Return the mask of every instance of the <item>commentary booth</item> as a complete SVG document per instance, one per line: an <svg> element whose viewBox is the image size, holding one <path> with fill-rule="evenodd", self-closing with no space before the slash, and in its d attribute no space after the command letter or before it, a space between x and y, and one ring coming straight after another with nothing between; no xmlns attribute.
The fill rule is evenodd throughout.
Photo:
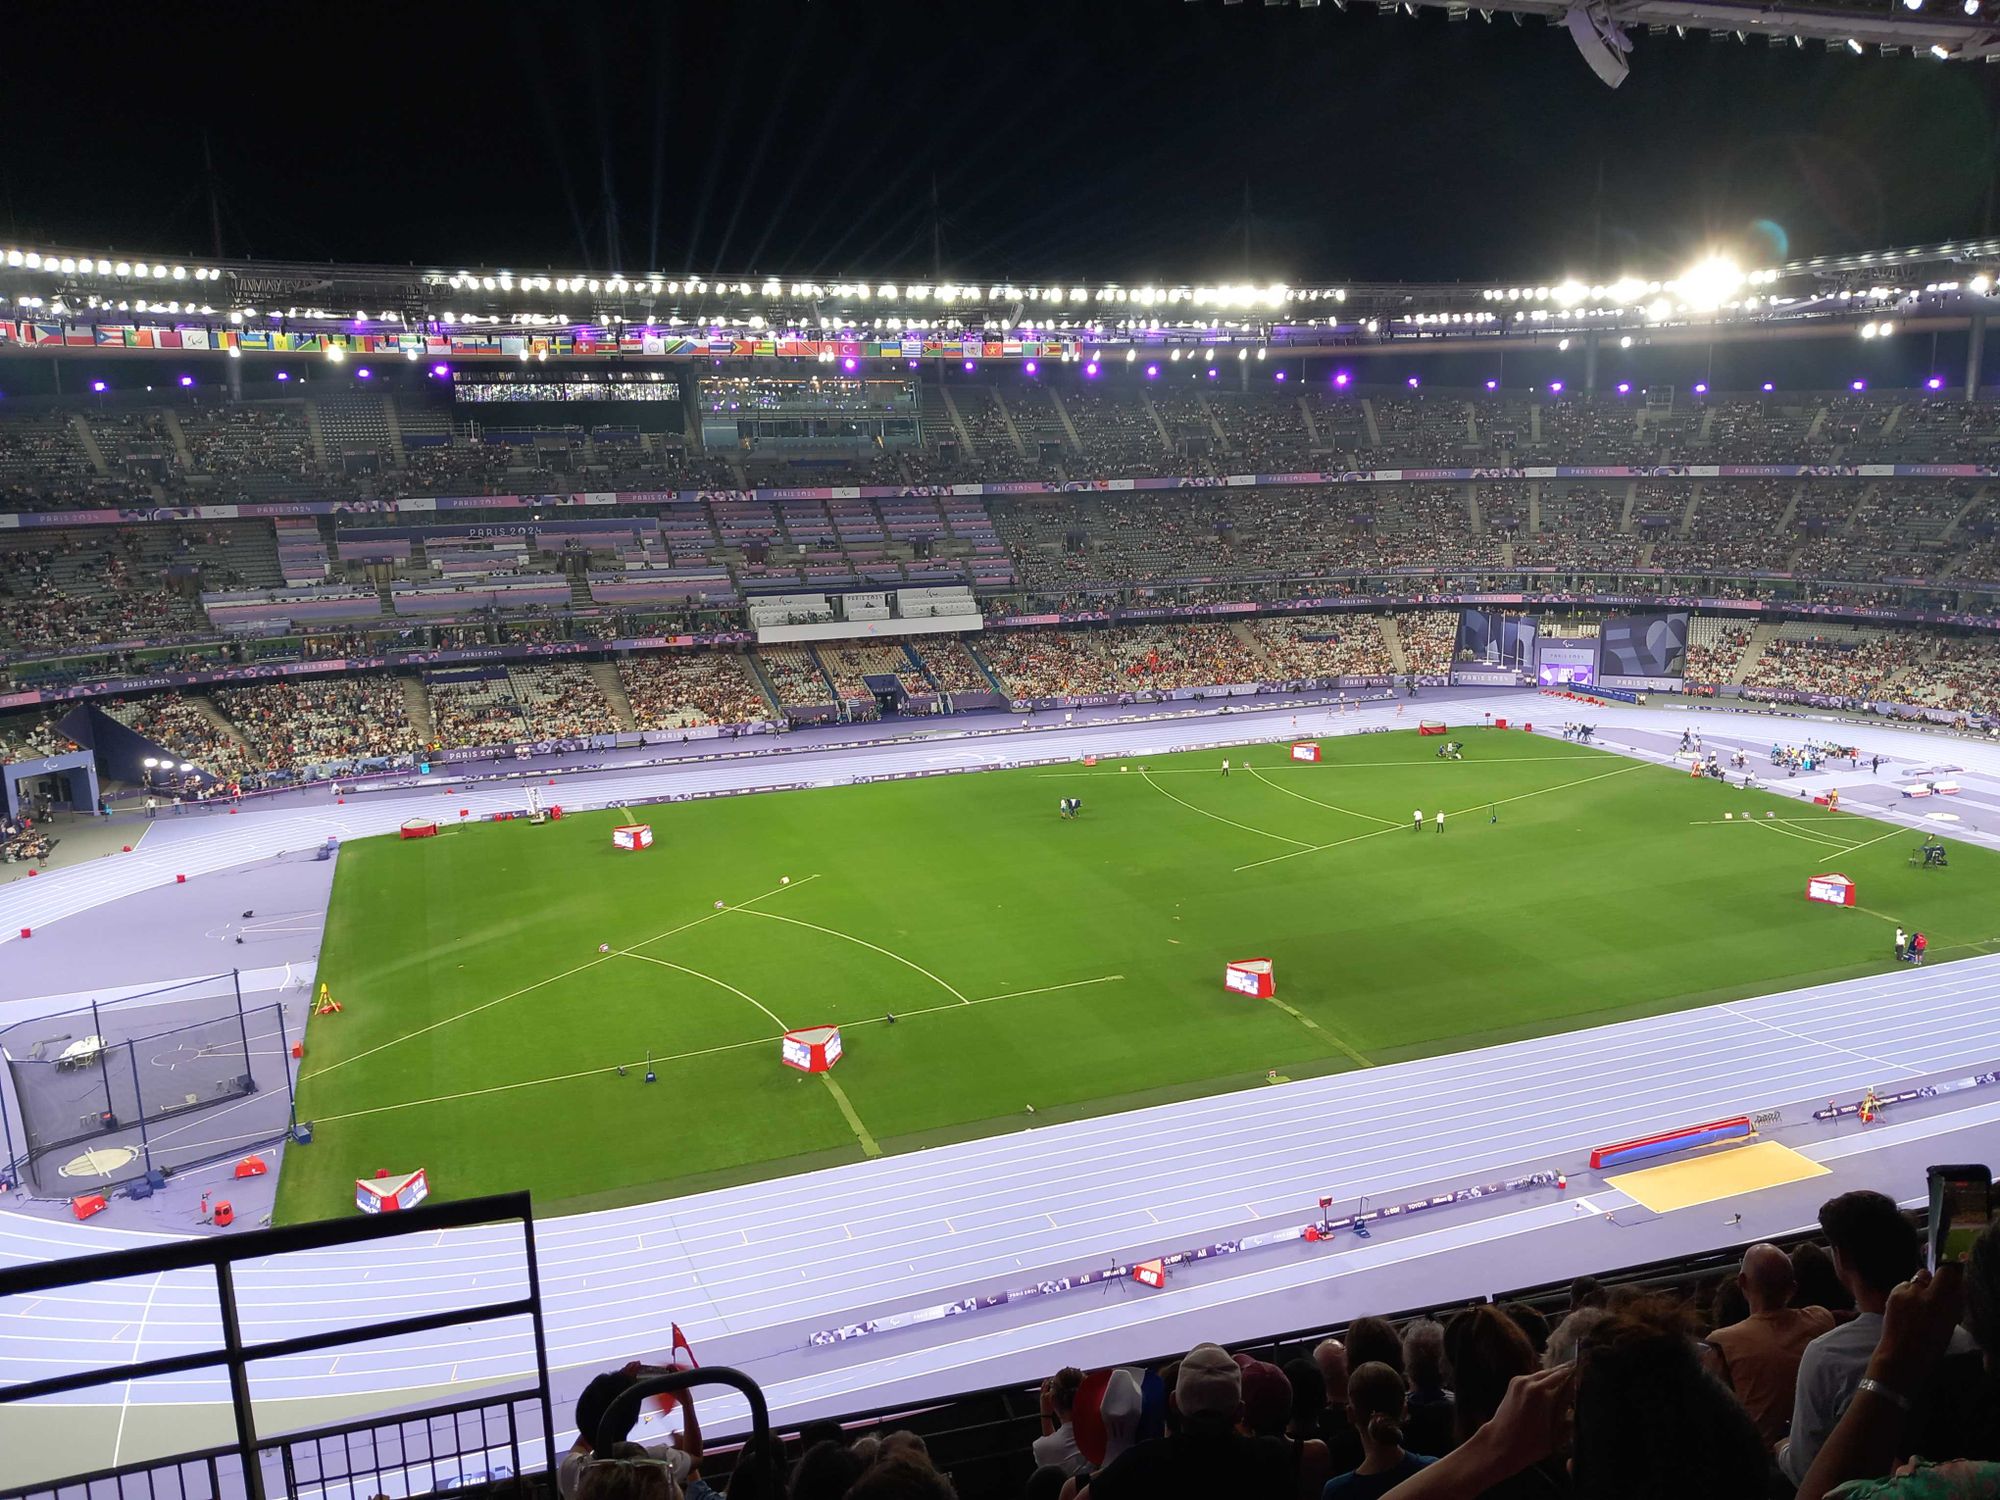
<svg viewBox="0 0 2000 1500"><path fill-rule="evenodd" d="M57 810L74 810L89 814L97 809L100 793L93 751L79 750L0 765L0 808L10 820L31 814L44 803Z"/></svg>

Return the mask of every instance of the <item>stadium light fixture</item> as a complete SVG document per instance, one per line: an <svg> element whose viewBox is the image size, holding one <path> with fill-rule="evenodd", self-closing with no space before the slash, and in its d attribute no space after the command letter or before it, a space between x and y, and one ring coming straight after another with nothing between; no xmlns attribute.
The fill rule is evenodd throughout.
<svg viewBox="0 0 2000 1500"><path fill-rule="evenodd" d="M852 356L843 358L842 366L845 371L852 372L857 368L857 360Z"/></svg>
<svg viewBox="0 0 2000 1500"><path fill-rule="evenodd" d="M1412 389L1417 389L1420 385L1420 378L1414 374L1406 378L1406 385Z"/></svg>
<svg viewBox="0 0 2000 1500"><path fill-rule="evenodd" d="M1096 378L1099 373L1099 365L1097 361L1091 360L1085 365L1084 373L1087 378Z"/></svg>
<svg viewBox="0 0 2000 1500"><path fill-rule="evenodd" d="M102 380L96 380L92 382L91 388L94 393L103 394L107 389L107 383Z"/></svg>
<svg viewBox="0 0 2000 1500"><path fill-rule="evenodd" d="M970 373L974 371L975 367L975 361L968 359L962 364L965 372Z"/></svg>
<svg viewBox="0 0 2000 1500"><path fill-rule="evenodd" d="M1618 395L1628 395L1631 390L1631 386L1629 382L1620 382L1616 388Z"/></svg>
<svg viewBox="0 0 2000 1500"><path fill-rule="evenodd" d="M373 371L367 367L360 367L356 373L358 378L364 380L372 378Z"/></svg>
<svg viewBox="0 0 2000 1500"><path fill-rule="evenodd" d="M1937 60L1948 60L1951 56L1950 50L1941 44L1933 44L1929 49L1930 54Z"/></svg>
<svg viewBox="0 0 2000 1500"><path fill-rule="evenodd" d="M1287 377L1286 371L1281 369L1275 372L1274 379L1279 383L1283 383Z"/></svg>
<svg viewBox="0 0 2000 1500"><path fill-rule="evenodd" d="M1762 383L1761 390L1765 393L1770 393L1774 391L1774 382L1767 381Z"/></svg>
<svg viewBox="0 0 2000 1500"><path fill-rule="evenodd" d="M1217 368L1211 365L1206 370L1207 378L1212 380L1218 378L1219 372Z"/></svg>
<svg viewBox="0 0 2000 1500"><path fill-rule="evenodd" d="M1944 381L1941 377L1933 375L1926 380L1926 388L1930 390L1935 391L1942 389Z"/></svg>
<svg viewBox="0 0 2000 1500"><path fill-rule="evenodd" d="M288 382L291 378L289 372L278 371L275 378L279 382Z"/></svg>
<svg viewBox="0 0 2000 1500"><path fill-rule="evenodd" d="M1857 38L1849 37L1844 44L1853 55L1861 55L1865 50L1862 43Z"/></svg>
<svg viewBox="0 0 2000 1500"><path fill-rule="evenodd" d="M1708 393L1709 388L1706 382L1698 382L1692 387L1694 395L1704 395Z"/></svg>
<svg viewBox="0 0 2000 1500"><path fill-rule="evenodd" d="M449 372L449 367L443 363L437 363L432 366L431 373L434 378L443 378L447 376Z"/></svg>
<svg viewBox="0 0 2000 1500"><path fill-rule="evenodd" d="M192 773L195 769L192 763L184 762L179 766L180 772L184 775Z"/></svg>
<svg viewBox="0 0 2000 1500"><path fill-rule="evenodd" d="M1158 377L1159 373L1159 366L1154 363L1149 363L1146 368L1145 374L1147 379L1154 379Z"/></svg>
<svg viewBox="0 0 2000 1500"><path fill-rule="evenodd" d="M193 386L194 380L192 376L188 374L183 374L178 377L178 384L183 388L189 388Z"/></svg>
<svg viewBox="0 0 2000 1500"><path fill-rule="evenodd" d="M1133 363L1136 359L1136 350L1128 349L1125 358L1127 363Z"/></svg>
<svg viewBox="0 0 2000 1500"><path fill-rule="evenodd" d="M1037 375L1039 370L1038 362L1030 360L1025 363L1024 368L1025 374L1031 377Z"/></svg>
<svg viewBox="0 0 2000 1500"><path fill-rule="evenodd" d="M1863 392L1866 388L1866 381L1862 379L1855 379L1850 384L1850 389L1855 392Z"/></svg>
<svg viewBox="0 0 2000 1500"><path fill-rule="evenodd" d="M1338 388L1345 388L1350 384L1351 376L1347 370L1340 370L1334 374L1332 383Z"/></svg>
<svg viewBox="0 0 2000 1500"><path fill-rule="evenodd" d="M1559 380L1550 382L1548 389L1552 394L1559 395L1564 391L1564 382Z"/></svg>
<svg viewBox="0 0 2000 1500"><path fill-rule="evenodd" d="M339 344L329 344L326 349L325 356L329 362L336 363L344 362L345 356L345 351Z"/></svg>

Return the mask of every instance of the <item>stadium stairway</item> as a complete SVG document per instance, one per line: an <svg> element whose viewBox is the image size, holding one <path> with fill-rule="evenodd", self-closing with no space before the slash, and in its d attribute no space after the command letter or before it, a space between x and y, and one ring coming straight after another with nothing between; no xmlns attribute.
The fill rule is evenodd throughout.
<svg viewBox="0 0 2000 1500"><path fill-rule="evenodd" d="M621 731L631 731L637 728L636 719L614 662L599 661L589 664L590 677L603 696L612 713L616 727Z"/></svg>
<svg viewBox="0 0 2000 1500"><path fill-rule="evenodd" d="M429 744L435 739L435 724L420 676L413 674L399 678L405 701L406 709L412 728L421 744Z"/></svg>
<svg viewBox="0 0 2000 1500"><path fill-rule="evenodd" d="M322 465L326 463L328 456L324 430L320 418L319 404L315 401L302 402L308 435L315 459Z"/></svg>
<svg viewBox="0 0 2000 1500"><path fill-rule="evenodd" d="M1229 627L1232 634L1254 658L1267 677L1278 678L1284 675L1271 659L1262 642L1247 622L1238 621L1231 623Z"/></svg>
<svg viewBox="0 0 2000 1500"><path fill-rule="evenodd" d="M990 665L976 648L969 637L961 638L964 648L982 674L991 685L993 691L1005 697L1011 697Z"/></svg>
<svg viewBox="0 0 2000 1500"><path fill-rule="evenodd" d="M1053 386L1049 386L1050 398L1071 452L1082 453L1084 446L1058 390Z"/></svg>
<svg viewBox="0 0 2000 1500"><path fill-rule="evenodd" d="M168 409L163 415L164 425L172 439L177 463L181 472L186 473L194 471L196 467L193 456L177 413Z"/></svg>
<svg viewBox="0 0 2000 1500"><path fill-rule="evenodd" d="M737 653L737 657L744 670L761 694L770 710L770 718L782 721L785 717L776 689L765 673L753 650Z"/></svg>
<svg viewBox="0 0 2000 1500"><path fill-rule="evenodd" d="M242 732L221 710L211 698L191 693L186 700L205 718L239 747L246 757L254 763L255 754Z"/></svg>
<svg viewBox="0 0 2000 1500"><path fill-rule="evenodd" d="M1409 670L1407 657L1404 651L1395 617L1388 615L1378 617L1378 624L1395 674L1406 674Z"/></svg>
<svg viewBox="0 0 2000 1500"><path fill-rule="evenodd" d="M81 413L71 415L70 424L77 438L80 447L90 462L94 471L101 475L108 474L109 470L102 452L86 419Z"/></svg>
<svg viewBox="0 0 2000 1500"><path fill-rule="evenodd" d="M1774 626L1760 624L1754 627L1751 640L1738 660L1728 680L1730 685L1741 686L1760 662L1769 644L1778 637Z"/></svg>

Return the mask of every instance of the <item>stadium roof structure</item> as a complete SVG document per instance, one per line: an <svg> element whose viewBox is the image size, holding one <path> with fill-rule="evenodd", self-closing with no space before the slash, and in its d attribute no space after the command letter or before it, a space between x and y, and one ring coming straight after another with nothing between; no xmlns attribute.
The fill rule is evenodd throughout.
<svg viewBox="0 0 2000 1500"><path fill-rule="evenodd" d="M1814 3L1759 3L1755 0L1489 0L1374 0L1383 16L1441 10L1453 21L1537 18L1567 28L1586 61L1604 82L1615 88L1627 74L1633 32L1642 27L1656 37L1698 32L1747 44L1759 38L1767 45L1821 45L1827 50L1892 57L1903 53L1928 61L2000 61L2000 10L1989 0L1823 0ZM1318 8L1321 0L1296 0L1302 9ZM1331 0L1335 8L1346 11L1349 0ZM1267 6L1283 6L1288 0L1263 0Z"/></svg>
<svg viewBox="0 0 2000 1500"><path fill-rule="evenodd" d="M1246 357L1431 345L1549 344L1574 339L1667 343L1855 333L1864 338L1983 325L2000 286L2000 239L1973 239L1744 268L1717 254L1664 278L1624 275L1604 282L1562 273L1534 284L1481 281L1162 286L1090 279L1036 283L731 276L152 258L105 251L0 246L0 343L49 352L117 344L103 329L187 330L171 346L240 352L325 352L337 359L349 348L511 355L543 354L764 355L833 359L851 343L869 353L1016 355L1084 360L1135 350Z"/></svg>

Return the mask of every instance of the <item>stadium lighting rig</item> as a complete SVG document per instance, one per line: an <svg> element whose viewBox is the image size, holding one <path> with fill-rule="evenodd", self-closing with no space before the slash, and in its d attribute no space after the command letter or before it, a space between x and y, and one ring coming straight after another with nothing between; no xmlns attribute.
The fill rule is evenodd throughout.
<svg viewBox="0 0 2000 1500"><path fill-rule="evenodd" d="M634 330L705 346L711 341L818 341L826 363L859 355L827 343L920 341L929 357L955 357L958 341L1035 343L1023 356L1096 363L1119 354L1214 359L1337 350L1359 345L1537 343L1752 337L1768 325L1805 323L1926 329L1960 326L1990 310L2000 238L1745 266L1722 253L1706 253L1674 274L1591 279L1562 273L1532 282L1391 282L1302 285L1279 280L1187 285L1093 281L1027 283L592 275L231 261L135 260L80 251L0 246L0 315L34 331L143 324L214 329L208 348L235 347L255 329L350 334L418 333L448 340L460 334L569 335L608 355Z"/></svg>

